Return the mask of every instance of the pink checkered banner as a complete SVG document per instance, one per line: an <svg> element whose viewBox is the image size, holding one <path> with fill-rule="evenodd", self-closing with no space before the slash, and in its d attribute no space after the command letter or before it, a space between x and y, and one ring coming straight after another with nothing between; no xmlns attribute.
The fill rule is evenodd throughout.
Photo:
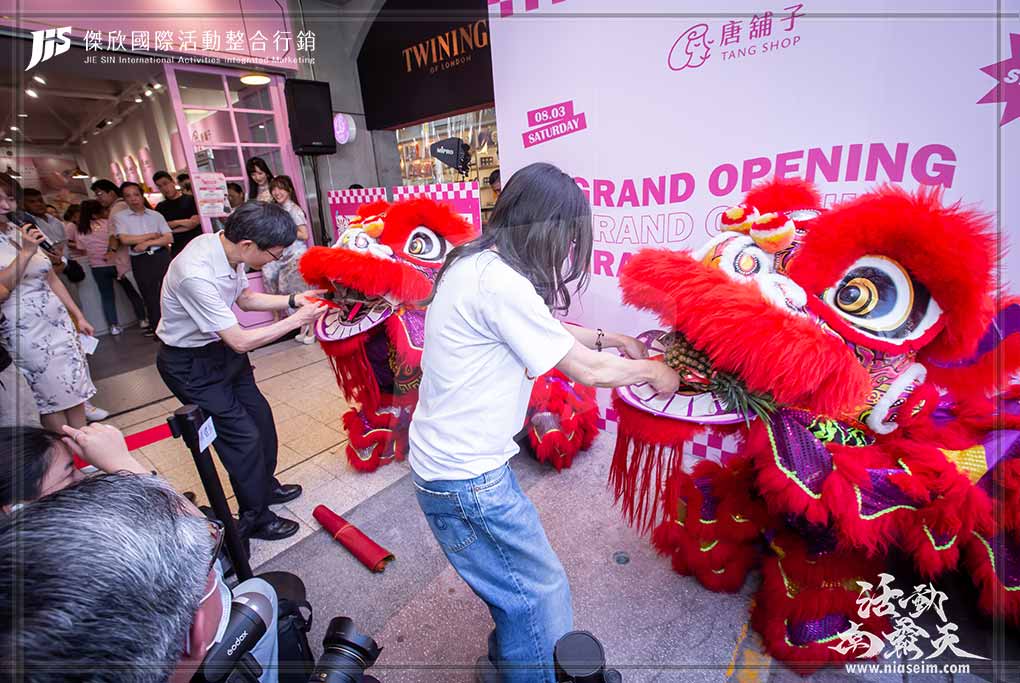
<svg viewBox="0 0 1020 683"><path fill-rule="evenodd" d="M543 5L548 6L554 5L567 1L565 0L488 0L488 5L492 6L496 6L501 17L509 17L521 12L529 12L541 9Z"/></svg>
<svg viewBox="0 0 1020 683"><path fill-rule="evenodd" d="M386 187L372 187L357 189L332 190L327 193L327 199L335 240L345 230L351 220L356 214L359 207L367 203L387 199Z"/></svg>
<svg viewBox="0 0 1020 683"><path fill-rule="evenodd" d="M406 186L396 186L392 188L392 193L394 202L413 197L424 196L451 207L469 221L480 231L481 227L481 205L479 187L477 181L461 182Z"/></svg>

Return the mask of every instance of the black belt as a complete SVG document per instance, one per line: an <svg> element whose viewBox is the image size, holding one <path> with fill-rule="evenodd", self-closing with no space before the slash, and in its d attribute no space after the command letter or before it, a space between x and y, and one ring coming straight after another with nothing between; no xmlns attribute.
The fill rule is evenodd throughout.
<svg viewBox="0 0 1020 683"><path fill-rule="evenodd" d="M166 247L155 247L138 254L128 254L133 257L142 256L154 255L158 252L166 249Z"/></svg>

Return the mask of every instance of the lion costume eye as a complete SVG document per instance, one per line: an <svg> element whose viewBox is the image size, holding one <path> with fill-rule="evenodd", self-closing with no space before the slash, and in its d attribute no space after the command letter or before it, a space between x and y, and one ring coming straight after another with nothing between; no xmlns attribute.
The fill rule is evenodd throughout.
<svg viewBox="0 0 1020 683"><path fill-rule="evenodd" d="M845 320L865 334L878 339L893 340L915 339L932 327L939 319L942 311L925 286L914 278L897 262L881 256L866 256L857 260L847 271L836 286L825 291L822 299Z"/></svg>
<svg viewBox="0 0 1020 683"><path fill-rule="evenodd" d="M419 260L428 261L442 261L446 256L448 248L447 242L425 226L418 226L409 236L405 248L406 253L410 256Z"/></svg>

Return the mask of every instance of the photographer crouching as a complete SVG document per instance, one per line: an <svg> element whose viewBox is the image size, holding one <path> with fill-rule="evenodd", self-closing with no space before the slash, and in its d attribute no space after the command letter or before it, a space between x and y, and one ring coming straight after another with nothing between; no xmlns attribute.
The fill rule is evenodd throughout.
<svg viewBox="0 0 1020 683"><path fill-rule="evenodd" d="M45 683L70 680L157 683L189 681L199 668L205 671L218 658L235 642L238 636L230 628L245 604L259 615L265 628L248 652L261 668L260 683L274 683L278 680L277 597L271 586L261 578L249 579L230 590L224 583L216 560L223 528L205 518L165 481L152 475L100 474L39 499L8 516L0 516L0 603L8 617L0 627L1 663L6 679Z"/></svg>
<svg viewBox="0 0 1020 683"><path fill-rule="evenodd" d="M228 473L239 504L240 532L251 538L279 540L296 534L300 524L273 514L268 505L287 503L301 495L301 486L282 484L275 478L278 440L271 407L257 387L247 353L317 319L325 305L314 302L321 289L288 296L260 293L250 290L244 268L260 268L276 259L297 238L296 226L288 213L277 205L249 201L236 209L226 221L222 232L205 234L193 239L171 264L164 281L161 299L162 318L156 332L162 343L157 359L157 368L166 385L182 403L198 405L214 422L217 436L213 444ZM235 303L243 311L297 311L269 326L244 330L231 309Z"/></svg>

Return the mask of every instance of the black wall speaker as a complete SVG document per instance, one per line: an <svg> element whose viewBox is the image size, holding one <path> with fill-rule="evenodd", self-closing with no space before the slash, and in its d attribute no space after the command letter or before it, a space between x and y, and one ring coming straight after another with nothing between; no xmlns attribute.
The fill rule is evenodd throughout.
<svg viewBox="0 0 1020 683"><path fill-rule="evenodd" d="M298 155L315 155L332 154L336 152L336 144L333 128L333 114L329 84L325 82L297 79L286 79L285 84L285 96L288 112L291 141L294 151Z"/></svg>

